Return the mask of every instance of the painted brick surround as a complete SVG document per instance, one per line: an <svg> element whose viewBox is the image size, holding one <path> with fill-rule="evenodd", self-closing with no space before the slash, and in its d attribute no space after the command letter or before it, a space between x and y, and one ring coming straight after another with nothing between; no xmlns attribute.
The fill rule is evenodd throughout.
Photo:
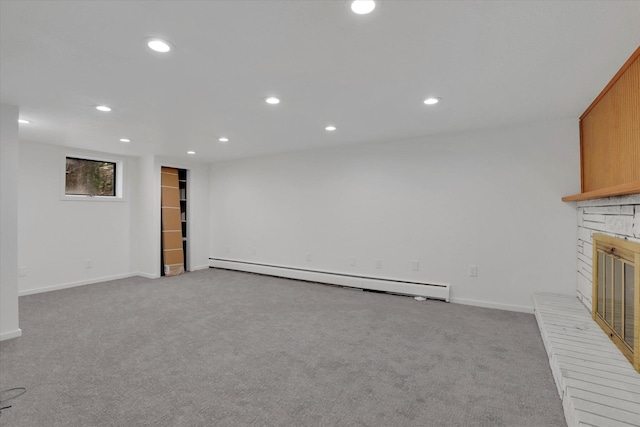
<svg viewBox="0 0 640 427"><path fill-rule="evenodd" d="M597 232L640 242L640 194L600 199L577 202L578 230L577 264L578 272L577 296L589 310L591 310L592 296L592 233Z"/></svg>

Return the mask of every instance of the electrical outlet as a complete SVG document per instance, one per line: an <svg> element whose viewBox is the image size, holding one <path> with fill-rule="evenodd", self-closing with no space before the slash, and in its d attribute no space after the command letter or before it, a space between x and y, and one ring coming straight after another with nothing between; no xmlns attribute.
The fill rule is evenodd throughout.
<svg viewBox="0 0 640 427"><path fill-rule="evenodd" d="M85 268L88 269L92 268L92 262L91 260L87 260L86 262L85 260Z"/></svg>
<svg viewBox="0 0 640 427"><path fill-rule="evenodd" d="M475 265L469 265L469 276L472 277L477 277L477 266Z"/></svg>
<svg viewBox="0 0 640 427"><path fill-rule="evenodd" d="M306 258L306 262L311 262L311 253L306 253L305 260Z"/></svg>
<svg viewBox="0 0 640 427"><path fill-rule="evenodd" d="M356 266L356 258L354 257L350 257L350 266Z"/></svg>
<svg viewBox="0 0 640 427"><path fill-rule="evenodd" d="M376 268L377 269L381 269L382 267L382 261L380 260L376 260L375 264Z"/></svg>
<svg viewBox="0 0 640 427"><path fill-rule="evenodd" d="M26 277L27 275L27 268L25 267L20 267L19 270L19 277Z"/></svg>
<svg viewBox="0 0 640 427"><path fill-rule="evenodd" d="M412 263L412 270L415 271L419 271L419 261L415 260L413 260Z"/></svg>

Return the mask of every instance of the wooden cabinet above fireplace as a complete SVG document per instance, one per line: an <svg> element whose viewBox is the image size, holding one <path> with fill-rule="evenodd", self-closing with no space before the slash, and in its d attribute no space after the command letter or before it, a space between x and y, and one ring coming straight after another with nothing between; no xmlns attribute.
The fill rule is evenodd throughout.
<svg viewBox="0 0 640 427"><path fill-rule="evenodd" d="M587 109L580 118L581 172L581 193L563 198L563 201L573 201L640 193L640 46Z"/></svg>

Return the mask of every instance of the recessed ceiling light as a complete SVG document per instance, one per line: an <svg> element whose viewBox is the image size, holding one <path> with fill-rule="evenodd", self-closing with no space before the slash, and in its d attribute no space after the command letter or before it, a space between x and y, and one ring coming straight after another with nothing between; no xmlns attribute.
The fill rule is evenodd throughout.
<svg viewBox="0 0 640 427"><path fill-rule="evenodd" d="M187 154L193 155L197 153L194 151L189 151L188 150Z"/></svg>
<svg viewBox="0 0 640 427"><path fill-rule="evenodd" d="M335 126L331 125L327 126L325 128L326 131L335 131L337 128Z"/></svg>
<svg viewBox="0 0 640 427"><path fill-rule="evenodd" d="M163 40L159 39L148 39L147 42L147 46L154 51L161 53L165 53L169 52L172 48L170 44L167 42Z"/></svg>
<svg viewBox="0 0 640 427"><path fill-rule="evenodd" d="M219 142L225 143L230 141L229 140L229 139L225 137L221 137L220 139L219 137Z"/></svg>
<svg viewBox="0 0 640 427"><path fill-rule="evenodd" d="M424 100L424 104L428 105L432 105L436 104L441 101L441 98L434 97L430 97Z"/></svg>
<svg viewBox="0 0 640 427"><path fill-rule="evenodd" d="M97 105L99 106L95 106L95 107L98 111L105 112L110 112L112 109L110 107L103 105Z"/></svg>
<svg viewBox="0 0 640 427"><path fill-rule="evenodd" d="M359 14L367 14L373 11L376 6L375 1L371 0L356 0L351 3L351 8L354 13Z"/></svg>
<svg viewBox="0 0 640 427"><path fill-rule="evenodd" d="M131 142L131 140L126 138L122 138L121 137L120 142L127 143Z"/></svg>
<svg viewBox="0 0 640 427"><path fill-rule="evenodd" d="M266 103L273 105L278 104L280 103L280 99L276 97L267 97L265 100Z"/></svg>
<svg viewBox="0 0 640 427"><path fill-rule="evenodd" d="M27 120L23 119L18 119L18 123L23 124L30 124L31 122Z"/></svg>

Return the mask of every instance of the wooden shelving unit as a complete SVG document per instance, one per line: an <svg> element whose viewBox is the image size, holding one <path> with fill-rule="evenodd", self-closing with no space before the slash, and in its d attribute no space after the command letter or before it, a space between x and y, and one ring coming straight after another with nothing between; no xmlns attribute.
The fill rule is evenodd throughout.
<svg viewBox="0 0 640 427"><path fill-rule="evenodd" d="M161 201L161 264L160 272L161 276L173 276L188 271L187 256L188 217L187 212L187 170L168 167L161 167L161 190L162 194Z"/></svg>
<svg viewBox="0 0 640 427"><path fill-rule="evenodd" d="M179 178L180 200L180 212L181 218L182 234L184 261L184 267L185 271L189 271L189 267L187 263L187 240L188 236L187 231L187 217L188 219L187 212L187 170L183 169L178 169Z"/></svg>

